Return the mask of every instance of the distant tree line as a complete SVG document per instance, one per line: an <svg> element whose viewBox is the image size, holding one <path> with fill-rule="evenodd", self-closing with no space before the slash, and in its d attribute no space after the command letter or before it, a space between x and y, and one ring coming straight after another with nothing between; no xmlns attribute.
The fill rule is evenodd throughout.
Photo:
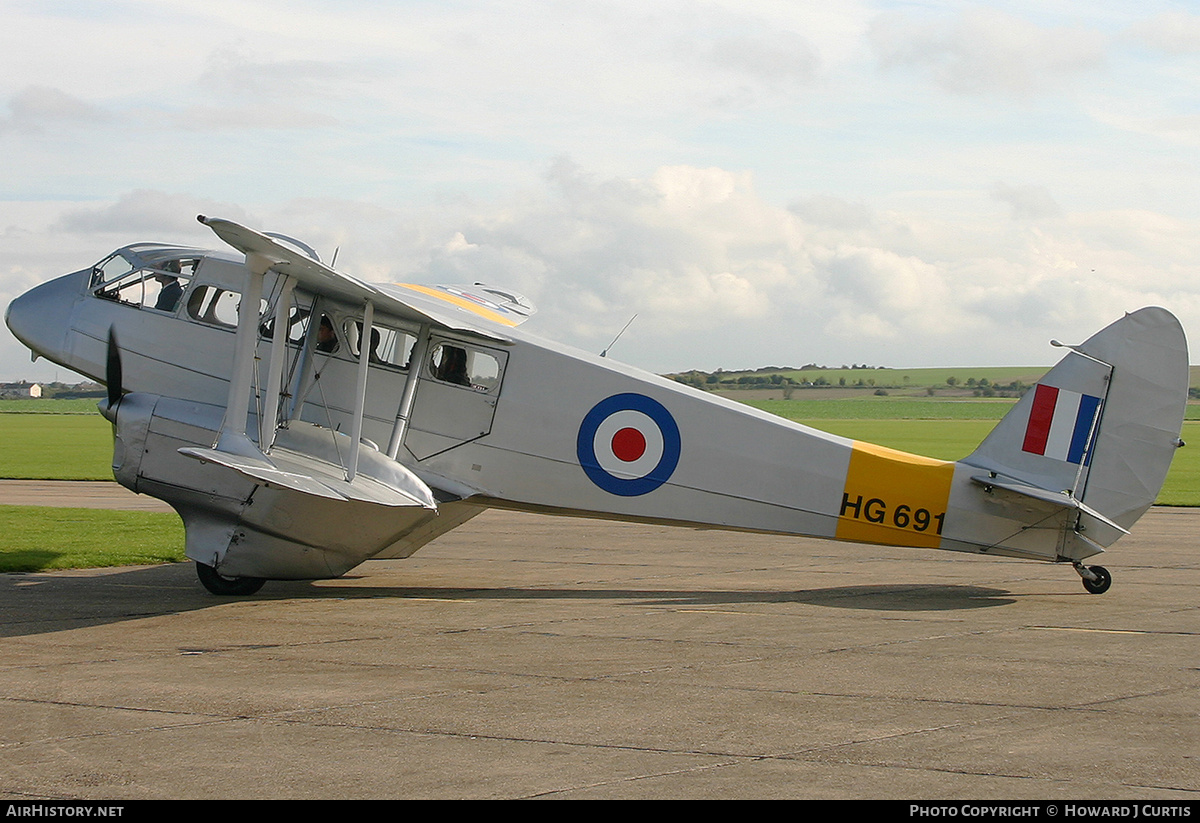
<svg viewBox="0 0 1200 823"><path fill-rule="evenodd" d="M69 384L59 381L39 383L42 390L41 399L62 399L99 398L106 396L106 391L101 384L89 381L73 384Z"/></svg>
<svg viewBox="0 0 1200 823"><path fill-rule="evenodd" d="M838 371L833 367L808 364L798 368L772 366L751 370L729 372L719 369L713 372L694 370L663 375L678 382L703 390L769 389L780 388L786 391L785 397L790 397L793 389L823 388L832 387L874 389L878 386L909 387L910 379L907 374L901 378L882 376L831 376L818 375L810 380L800 380L787 372ZM925 387L928 394L934 394L938 388L956 390L969 389L974 396L991 397L1005 397L1022 396L1031 386L1020 380L1002 383L985 378L970 377L964 380L951 375L944 382ZM894 371L888 367L863 365L841 366L841 371ZM887 394L880 389L875 394Z"/></svg>

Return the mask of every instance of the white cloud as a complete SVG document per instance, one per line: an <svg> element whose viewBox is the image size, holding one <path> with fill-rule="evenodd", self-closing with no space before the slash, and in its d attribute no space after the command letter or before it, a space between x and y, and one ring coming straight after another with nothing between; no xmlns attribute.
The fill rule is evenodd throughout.
<svg viewBox="0 0 1200 823"><path fill-rule="evenodd" d="M244 210L236 205L200 198L151 190L138 190L126 194L114 203L78 208L65 212L50 229L70 235L105 234L113 235L124 234L130 237L129 241L155 239L170 240L181 235L207 236L208 232L195 221L198 214L210 214L243 221L247 219Z"/></svg>
<svg viewBox="0 0 1200 823"><path fill-rule="evenodd" d="M1160 12L1145 20L1136 22L1129 27L1127 34L1130 39L1148 48L1174 55L1190 55L1200 53L1200 15L1178 10Z"/></svg>
<svg viewBox="0 0 1200 823"><path fill-rule="evenodd" d="M807 39L793 32L768 32L756 35L737 35L720 37L710 46L709 55L715 65L762 79L771 84L798 83L804 85L812 82L816 77L820 62L817 53Z"/></svg>
<svg viewBox="0 0 1200 823"><path fill-rule="evenodd" d="M1062 78L1098 70L1105 64L1106 36L1095 30L1079 26L1046 28L1004 12L983 8L969 8L954 19L919 19L903 11L883 14L873 22L870 31L871 42L884 68L911 67L928 71L936 83L948 91L963 94L1035 95L1058 83Z"/></svg>
<svg viewBox="0 0 1200 823"><path fill-rule="evenodd" d="M443 215L423 214L422 248L411 247L392 258L408 261L391 277L431 280L486 280L526 291L542 308L532 327L550 337L599 351L633 313L639 316L614 355L656 369L757 366L769 352L772 360L866 361L892 364L1044 362L1053 355L1043 344L1052 336L1083 336L1127 311L1154 301L1179 308L1187 323L1200 290L1186 275L1200 262L1200 242L1193 239L1195 223L1151 214L1062 214L1052 222L949 222L916 213L881 212L826 196L786 209L761 199L750 175L712 168L664 167L645 179L596 178L560 161L543 192ZM1018 208L1043 216L1050 208L1038 186L999 189ZM982 214L990 193L978 192Z"/></svg>
<svg viewBox="0 0 1200 823"><path fill-rule="evenodd" d="M8 102L9 113L7 117L0 117L0 132L11 129L39 134L45 131L67 125L84 125L104 122L112 119L110 114L101 109L59 89L47 86L31 85L14 94Z"/></svg>
<svg viewBox="0 0 1200 823"><path fill-rule="evenodd" d="M1063 214L1061 207L1056 202L1044 186L1011 186L1001 182L994 185L991 192L993 199L1007 204L1010 208L1013 219L1022 220L1035 220L1058 217Z"/></svg>
<svg viewBox="0 0 1200 823"><path fill-rule="evenodd" d="M1129 310L1155 302L1177 311L1187 327L1200 325L1200 233L1196 222L1145 212L1064 213L1053 220L989 222L979 217L946 222L917 212L883 212L828 196L809 198L789 209L762 199L749 173L687 166L664 166L645 178L593 177L564 159L556 164L541 189L484 203L425 204L422 208L388 208L338 200L304 199L247 211L234 205L181 194L135 190L108 204L60 206L58 216L24 224L8 208L6 237L31 251L9 260L0 282L11 296L35 282L89 264L116 245L148 239L216 246L220 243L193 220L198 210L290 234L317 247L327 259L339 244L338 268L370 280L495 283L526 292L540 307L528 328L548 338L599 352L635 313L638 317L611 356L657 371L810 362L868 362L895 366L1046 363L1054 357L1045 340L1082 338ZM37 249L76 249L79 258L65 261L60 251L42 261ZM19 364L18 347L11 341L0 354ZM980 215L997 194L980 191Z"/></svg>
<svg viewBox="0 0 1200 823"><path fill-rule="evenodd" d="M0 139L8 202L0 202L0 290L10 294L137 239L214 243L193 217L200 210L298 236L366 279L491 280L531 294L543 309L533 322L549 336L599 351L636 311L640 315L612 355L655 369L752 365L773 361L994 363L1049 359L1045 338L1083 336L1130 307L1160 301L1194 323L1197 221L1195 18L1164 2L1095 7L1007 2L988 8L945 0L919 4L688 0L651 4L614 0L588 4L399 4L213 0L204 4L115 2L102 4L8 4L0 14Z"/></svg>
<svg viewBox="0 0 1200 823"><path fill-rule="evenodd" d="M247 129L256 130L317 129L341 125L337 119L315 111L282 105L276 106L256 105L235 107L227 106L197 106L167 115L165 119L179 127L198 132Z"/></svg>

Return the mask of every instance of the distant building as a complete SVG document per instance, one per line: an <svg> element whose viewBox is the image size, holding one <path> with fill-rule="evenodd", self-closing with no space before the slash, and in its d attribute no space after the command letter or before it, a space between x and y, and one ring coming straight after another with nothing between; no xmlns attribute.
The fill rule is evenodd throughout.
<svg viewBox="0 0 1200 823"><path fill-rule="evenodd" d="M23 382L0 384L0 397L7 398L40 398L42 395L42 388L40 384Z"/></svg>

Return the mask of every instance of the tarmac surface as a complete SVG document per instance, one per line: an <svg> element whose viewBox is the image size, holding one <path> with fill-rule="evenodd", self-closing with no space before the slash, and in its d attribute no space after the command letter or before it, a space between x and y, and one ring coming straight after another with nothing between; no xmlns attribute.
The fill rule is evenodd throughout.
<svg viewBox="0 0 1200 823"><path fill-rule="evenodd" d="M0 576L0 799L279 798L793 798L1149 800L1200 800L1200 564L1195 547L1200 511L1155 508L1102 561L1115 577L1108 594L1088 595L1071 567L917 550L855 546L817 540L640 526L492 511L401 561L371 561L338 581L269 583L253 598L217 598L203 591L190 564ZM4 484L0 502L11 502L15 487ZM125 493L110 483L93 496Z"/></svg>

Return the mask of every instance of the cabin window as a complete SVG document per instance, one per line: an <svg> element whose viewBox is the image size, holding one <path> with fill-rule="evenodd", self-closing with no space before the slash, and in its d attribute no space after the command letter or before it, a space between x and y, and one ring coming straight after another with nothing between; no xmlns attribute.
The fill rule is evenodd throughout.
<svg viewBox="0 0 1200 823"><path fill-rule="evenodd" d="M434 378L440 381L473 389L480 392L490 393L499 389L501 366L499 361L491 354L459 343L441 343L435 347L430 359L430 370Z"/></svg>
<svg viewBox="0 0 1200 823"><path fill-rule="evenodd" d="M302 345L306 336L311 315L310 309L293 306L289 308L288 331L288 344L297 346ZM330 316L323 313L320 317L314 348L319 352L334 353L341 347ZM273 340L275 320L274 314L267 307L264 300L263 316L270 314L259 326L260 337Z"/></svg>
<svg viewBox="0 0 1200 823"><path fill-rule="evenodd" d="M289 309L287 338L290 345L299 345L303 342L308 326L309 310L293 306ZM273 339L274 333L275 318L273 312L270 317L260 324L260 336L265 339Z"/></svg>
<svg viewBox="0 0 1200 823"><path fill-rule="evenodd" d="M95 296L142 308L171 313L176 311L198 263L195 259L164 260L152 267L134 269L119 255L114 255L93 268L93 285Z"/></svg>
<svg viewBox="0 0 1200 823"><path fill-rule="evenodd" d="M319 323L315 347L318 352L329 353L334 353L339 350L340 344L332 321L327 314L322 314Z"/></svg>
<svg viewBox="0 0 1200 823"><path fill-rule="evenodd" d="M392 328L385 325L373 324L371 330L372 343L369 353L370 363L404 369L408 368L416 338L412 333ZM363 325L361 321L347 321L344 330L350 350L355 358L359 357Z"/></svg>
<svg viewBox="0 0 1200 823"><path fill-rule="evenodd" d="M238 292L211 285L201 285L194 289L189 298L187 308L188 314L194 319L204 323L235 329L238 320L237 311L241 296Z"/></svg>

